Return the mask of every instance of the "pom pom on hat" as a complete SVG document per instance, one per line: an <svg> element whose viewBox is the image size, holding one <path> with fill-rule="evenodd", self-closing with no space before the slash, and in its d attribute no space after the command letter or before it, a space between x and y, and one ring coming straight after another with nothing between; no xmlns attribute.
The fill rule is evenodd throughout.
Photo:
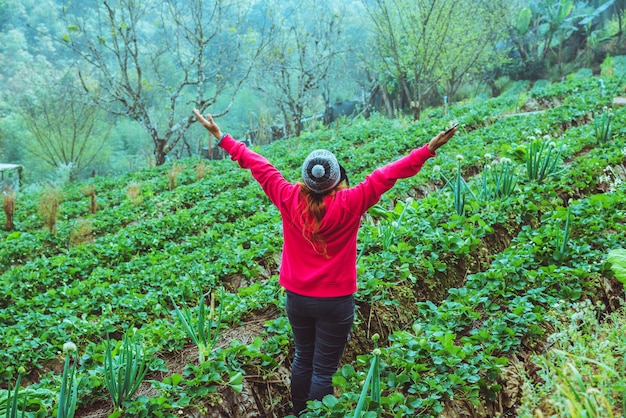
<svg viewBox="0 0 626 418"><path fill-rule="evenodd" d="M319 149L310 153L305 160L302 167L302 177L305 185L312 191L316 193L322 193L332 189L341 181L341 173L340 166L335 156L329 151L323 149Z"/></svg>

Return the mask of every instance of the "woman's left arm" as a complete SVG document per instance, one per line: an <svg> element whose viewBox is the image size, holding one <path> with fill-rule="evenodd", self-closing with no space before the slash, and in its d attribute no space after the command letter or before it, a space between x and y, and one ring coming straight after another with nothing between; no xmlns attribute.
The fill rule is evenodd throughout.
<svg viewBox="0 0 626 418"><path fill-rule="evenodd" d="M193 112L197 119L216 139L221 140L222 136L223 136L221 130L217 124L213 119L212 115L210 114L203 116L198 109L194 108Z"/></svg>
<svg viewBox="0 0 626 418"><path fill-rule="evenodd" d="M223 134L220 128L209 113L205 117L195 108L194 113L199 122L218 140L218 145L224 149L230 156L232 160L238 162L241 168L250 169L253 176L273 203L280 208L283 194L289 187L296 187L287 181L277 169L264 157L247 148L245 144L236 140L227 134Z"/></svg>
<svg viewBox="0 0 626 418"><path fill-rule="evenodd" d="M397 180L414 176L420 171L426 161L436 155L436 151L450 140L457 130L456 126L445 131L439 133L423 146L413 150L407 155L393 162L375 170L362 182L354 188L347 192L355 196L351 199L357 203L353 204L363 213L380 200L381 196L395 185Z"/></svg>

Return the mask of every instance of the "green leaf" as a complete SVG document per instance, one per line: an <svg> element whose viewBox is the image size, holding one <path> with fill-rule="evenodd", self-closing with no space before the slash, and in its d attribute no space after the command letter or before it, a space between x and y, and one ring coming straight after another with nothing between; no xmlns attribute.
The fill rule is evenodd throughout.
<svg viewBox="0 0 626 418"><path fill-rule="evenodd" d="M611 269L615 275L616 279L620 281L621 283L626 284L626 249L618 248L610 251L607 257L607 261L611 264Z"/></svg>
<svg viewBox="0 0 626 418"><path fill-rule="evenodd" d="M242 391L243 387L243 376L241 372L237 372L236 374L231 377L228 383L228 384L236 393L240 393Z"/></svg>
<svg viewBox="0 0 626 418"><path fill-rule="evenodd" d="M183 377L181 374L175 373L169 377L164 379L164 382L167 383L171 384L172 386L176 386L180 384L182 382L183 378Z"/></svg>
<svg viewBox="0 0 626 418"><path fill-rule="evenodd" d="M531 19L531 11L529 8L525 8L520 10L516 24L516 28L519 34L522 35L526 33L529 27Z"/></svg>
<svg viewBox="0 0 626 418"><path fill-rule="evenodd" d="M328 407L330 409L334 408L337 405L338 401L333 395L326 395L323 399L322 401L324 405Z"/></svg>

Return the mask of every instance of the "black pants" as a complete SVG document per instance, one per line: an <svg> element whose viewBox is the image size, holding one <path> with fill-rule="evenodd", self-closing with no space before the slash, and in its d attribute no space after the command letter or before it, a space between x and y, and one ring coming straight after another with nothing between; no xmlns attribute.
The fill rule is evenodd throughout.
<svg viewBox="0 0 626 418"><path fill-rule="evenodd" d="M286 305L286 312L292 328L295 344L295 356L292 367L291 390L294 414L299 414L306 406L306 400L321 400L325 395L333 393L332 378L337 369L345 348L354 319L354 311L355 305L353 295L333 298L315 298L302 296L287 290Z"/></svg>

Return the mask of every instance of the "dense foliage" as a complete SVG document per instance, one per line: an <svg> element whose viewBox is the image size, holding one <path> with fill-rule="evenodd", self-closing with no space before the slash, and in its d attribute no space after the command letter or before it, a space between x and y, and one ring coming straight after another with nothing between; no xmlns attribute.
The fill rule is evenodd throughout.
<svg viewBox="0 0 626 418"><path fill-rule="evenodd" d="M294 181L302 160L311 149L323 147L338 153L354 184L377 167L424 143L453 118L461 124L460 133L414 178L400 181L364 219L359 238L357 321L341 370L335 375L336 396L309 405L309 416L345 417L355 410L370 364L373 334L377 336L378 406L383 416L432 416L458 408L491 414L515 410L522 395L510 389L516 374L511 362L543 348L555 318L585 299L600 313L618 307L624 293L605 258L625 243L626 110L611 101L625 90L622 56L597 76L583 70L559 82L520 82L495 99L469 101L446 109L432 107L419 122L375 116L341 128L324 130L257 148ZM251 177L232 162L186 159L118 177L100 177L63 186L54 229L41 215L46 190L33 188L16 196L13 230L1 232L0 261L0 382L8 390L19 376L23 389L17 393L31 416L49 416L59 410L61 385L66 399L75 387L79 412L100 407L112 416L214 416L225 412L230 398L252 413L284 416L289 409L285 379L292 348L283 295L276 279L281 245L280 217ZM528 175L528 157L549 165L557 154L555 168L540 179ZM594 121L610 111L612 136L599 138ZM515 175L512 191L504 193L498 178ZM539 139L555 151L530 155ZM130 377L142 375L145 366L146 380L141 386ZM532 105L539 111L519 114L520 107ZM615 397L610 404L617 411L625 406ZM75 386L67 372L68 365L75 367Z"/></svg>
<svg viewBox="0 0 626 418"><path fill-rule="evenodd" d="M580 68L592 68L597 75L606 56L624 55L624 0L459 0L452 2L437 0L214 0L85 0L78 2L59 0L3 0L0 5L0 162L23 164L26 183L59 179L85 179L92 175L119 174L199 154L212 148L188 111L193 107L213 113L239 137L245 136L259 144L333 123L333 105L355 115L376 112L392 117L409 114L418 120L427 107L454 104L477 95L496 96L517 80L558 79Z"/></svg>

